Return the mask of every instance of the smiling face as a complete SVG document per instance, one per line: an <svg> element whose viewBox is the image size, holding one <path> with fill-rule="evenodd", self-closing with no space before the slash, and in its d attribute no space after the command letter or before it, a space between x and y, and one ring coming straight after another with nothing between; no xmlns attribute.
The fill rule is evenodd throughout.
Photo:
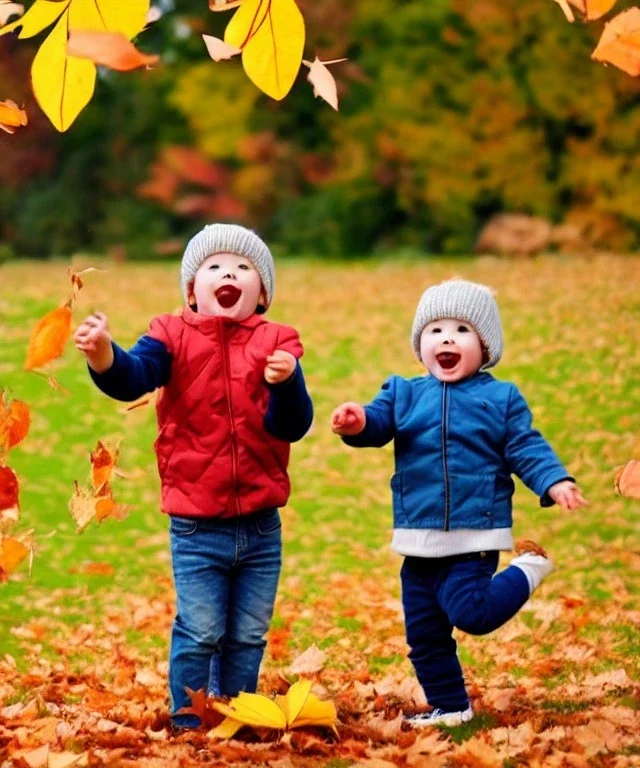
<svg viewBox="0 0 640 768"><path fill-rule="evenodd" d="M422 362L431 374L443 382L452 383L468 377L476 373L484 363L484 353L481 341L477 333L469 323L454 319L434 320L426 326L422 332L420 339L420 350Z"/></svg>
<svg viewBox="0 0 640 768"><path fill-rule="evenodd" d="M252 263L245 257L229 253L217 253L206 258L197 270L191 292L199 314L210 316L222 316L241 322L255 313L262 294L262 285L260 277Z"/></svg>

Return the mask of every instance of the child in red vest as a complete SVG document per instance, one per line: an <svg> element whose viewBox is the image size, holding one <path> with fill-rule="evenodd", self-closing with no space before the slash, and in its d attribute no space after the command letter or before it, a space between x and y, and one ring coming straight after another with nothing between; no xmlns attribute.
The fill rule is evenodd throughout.
<svg viewBox="0 0 640 768"><path fill-rule="evenodd" d="M181 282L186 304L180 316L165 314L152 320L148 331L127 353L111 340L105 315L97 313L85 319L75 333L75 345L85 355L92 379L103 392L116 399L130 401L161 387L157 403L158 435L155 445L162 490L162 510L170 517L170 540L178 610L172 632L169 673L172 720L176 728L197 727L199 718L178 711L191 703L185 689L206 689L210 695L236 696L240 691L255 692L281 566L281 525L278 508L287 502L290 486L287 471L290 443L301 439L309 428L314 414L299 361L304 351L294 328L263 319L272 300L274 288L274 263L267 245L253 232L237 225L215 224L206 227L188 243L182 262Z"/></svg>

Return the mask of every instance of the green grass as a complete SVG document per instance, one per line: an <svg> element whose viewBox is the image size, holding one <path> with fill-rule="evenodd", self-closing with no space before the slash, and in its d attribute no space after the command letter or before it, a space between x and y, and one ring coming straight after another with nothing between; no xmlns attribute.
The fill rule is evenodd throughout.
<svg viewBox="0 0 640 768"><path fill-rule="evenodd" d="M558 568L545 589L548 598L577 593L587 602L586 610L606 610L613 599L629 611L638 610L637 543L637 502L613 495L613 469L639 453L640 412L630 406L636 396L639 263L614 256L583 262L549 257L517 262L488 259L388 261L327 264L313 260L278 264L278 294L269 317L297 326L305 345L304 370L315 405L315 423L309 436L293 447L291 466L293 493L284 517L285 554L276 627L291 626L291 647L300 650L315 642L332 654L340 637L350 637L357 649L365 649L377 613L359 608L356 615L336 617L336 634L317 637L317 613L292 621L284 612L286 604L311 606L331 592L331 577L336 574L377 581L396 600L399 594L399 558L389 554L391 518L388 482L393 466L392 448L357 451L346 448L327 428L332 409L345 399L368 402L391 372L411 377L420 373L407 340L417 299L428 284L457 274L496 286L505 330L505 357L495 371L496 377L517 382L533 409L537 424L579 480L592 506L571 515L539 507L537 499L519 483L515 498L515 534L535 538L551 549ZM22 518L16 530L35 529L36 548L31 576L24 565L0 589L0 648L21 663L30 642L14 632L39 622L50 628L39 641L50 652L67 627L104 622L110 610L124 610L131 595L165 595L171 590L166 518L157 511L158 485L153 449L155 418L152 408L128 412L94 388L81 358L70 343L53 371L68 395L50 388L45 378L22 371L29 334L37 319L65 299L68 292L67 263L14 262L0 266L0 386L30 405L34 422L26 442L11 452L10 463L20 478ZM77 322L94 307L108 313L114 338L127 347L145 330L150 317L178 306L177 262L154 265L106 265L106 272L87 275L75 315ZM115 481L115 498L134 507L127 519L91 525L79 536L67 508L75 480L87 482L89 467L88 454L99 438L121 439L121 466L132 477ZM627 668L637 677L638 645L624 616L613 628L600 625L597 615L587 631L595 638L613 630L616 654L627 656ZM133 628L123 636L127 644L145 653L164 647L167 633ZM404 661L402 654L370 652L370 673L383 675ZM89 562L108 563L112 576L87 575L82 568ZM493 665L469 650L475 672L488 675ZM520 616L533 636L542 620L526 609ZM510 667L515 680L528 675L527 662ZM360 606L358 588L348 594L354 605ZM402 634L399 616L390 633ZM73 659L78 666L90 661L80 654ZM604 668L594 660L589 669ZM555 645L546 637L549 654ZM523 651L533 642L525 637Z"/></svg>

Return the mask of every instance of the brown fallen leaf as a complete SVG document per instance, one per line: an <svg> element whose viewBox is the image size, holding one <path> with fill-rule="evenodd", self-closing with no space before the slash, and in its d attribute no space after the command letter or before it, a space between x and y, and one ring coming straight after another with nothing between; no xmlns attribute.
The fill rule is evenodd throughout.
<svg viewBox="0 0 640 768"><path fill-rule="evenodd" d="M18 127L23 127L28 124L28 120L26 111L18 106L14 101L8 99L0 103L0 129L10 134L14 134Z"/></svg>
<svg viewBox="0 0 640 768"><path fill-rule="evenodd" d="M312 63L303 59L303 64L309 68L308 81L313 85L314 91L314 96L324 99L334 110L338 111L338 101L336 81L326 65L346 61L344 58L325 62L322 62L317 56Z"/></svg>
<svg viewBox="0 0 640 768"><path fill-rule="evenodd" d="M606 24L604 30L596 48L593 52L591 58L595 60L614 65L631 76L640 76L640 8L633 7L619 14Z"/></svg>
<svg viewBox="0 0 640 768"><path fill-rule="evenodd" d="M623 466L617 469L615 476L615 489L618 494L631 498L640 499L640 461L633 459Z"/></svg>
<svg viewBox="0 0 640 768"><path fill-rule="evenodd" d="M222 60L229 60L234 56L242 53L241 49L231 45L218 38L203 34L202 36L210 56L216 63Z"/></svg>
<svg viewBox="0 0 640 768"><path fill-rule="evenodd" d="M287 673L294 675L313 674L321 670L326 662L327 654L318 648L316 644L314 644L297 657L287 669Z"/></svg>
<svg viewBox="0 0 640 768"><path fill-rule="evenodd" d="M143 67L155 66L160 60L159 55L150 55L141 53L127 38L124 34L113 32L100 32L80 30L70 30L67 46L67 53L72 56L90 60L98 64L120 71L128 71Z"/></svg>

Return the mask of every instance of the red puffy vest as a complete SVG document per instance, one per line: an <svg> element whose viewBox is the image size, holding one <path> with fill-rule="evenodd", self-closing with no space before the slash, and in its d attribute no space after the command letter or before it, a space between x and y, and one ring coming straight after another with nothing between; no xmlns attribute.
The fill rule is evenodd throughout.
<svg viewBox="0 0 640 768"><path fill-rule="evenodd" d="M165 513L199 517L232 517L286 504L290 490L287 470L290 448L289 443L271 436L262 426L269 399L269 390L264 379L266 356L281 348L300 358L304 352L297 333L292 327L267 321L257 314L240 323L219 317L202 316L185 307L182 316L162 315L151 321L148 335L162 342L172 357L170 381L161 391L157 402L158 436L155 446L162 487L162 509Z"/></svg>

